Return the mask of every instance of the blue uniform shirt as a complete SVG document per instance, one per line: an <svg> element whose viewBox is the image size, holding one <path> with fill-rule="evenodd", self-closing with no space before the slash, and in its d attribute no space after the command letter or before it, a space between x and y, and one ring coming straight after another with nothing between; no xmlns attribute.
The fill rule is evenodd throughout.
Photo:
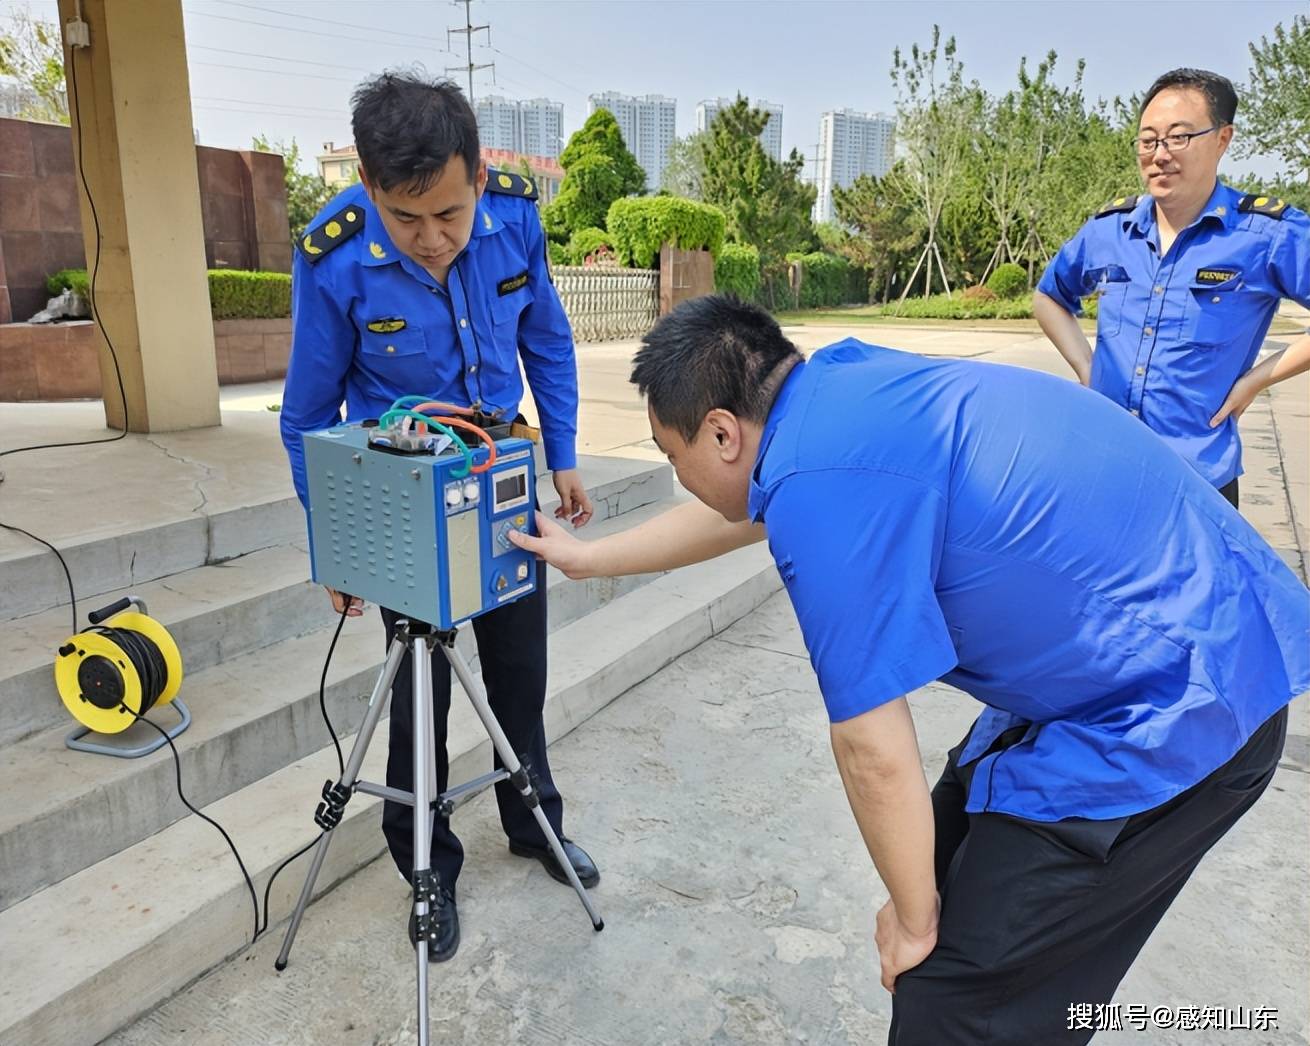
<svg viewBox="0 0 1310 1046"><path fill-rule="evenodd" d="M847 340L822 350L788 376L766 422L750 491L750 516L766 525L769 544L792 601L832 721L846 720L939 678L988 705L973 729L960 763L976 761L1006 728L1031 723L1022 741L978 762L966 808L1044 821L1115 818L1154 807L1198 782L1229 759L1268 717L1310 686L1310 594L1252 527L1199 475L1125 412L1077 385L1029 370L968 361L930 359Z"/></svg>
<svg viewBox="0 0 1310 1046"><path fill-rule="evenodd" d="M471 239L449 270L446 287L395 248L361 185L339 193L309 225L316 232L360 210L363 226L312 263L298 250L294 261L292 295L293 343L281 414L281 429L299 498L306 502L302 434L338 424L344 399L348 421L377 417L402 395L421 395L514 418L523 392L520 358L538 408L548 466L557 471L576 467L577 366L570 326L548 273L543 232L532 200L488 189L477 205Z"/></svg>
<svg viewBox="0 0 1310 1046"><path fill-rule="evenodd" d="M1106 212L1089 220L1052 260L1037 288L1077 315L1081 310L1080 298L1099 293L1096 343L1090 386L1144 421L1212 484L1220 488L1242 473L1237 421L1231 416L1214 430L1208 425L1238 378L1252 367L1282 297L1310 307L1310 218L1287 206L1275 215L1238 209L1244 195L1218 182L1204 210L1178 237L1162 259L1153 199L1145 194L1131 209Z"/></svg>

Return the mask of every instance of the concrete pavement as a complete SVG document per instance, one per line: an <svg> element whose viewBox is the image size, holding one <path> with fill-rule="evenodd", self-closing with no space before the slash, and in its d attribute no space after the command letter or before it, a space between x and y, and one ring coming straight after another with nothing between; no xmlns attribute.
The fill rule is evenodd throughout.
<svg viewBox="0 0 1310 1046"><path fill-rule="evenodd" d="M459 890L465 942L453 963L432 968L433 1041L452 1044L500 1042L606 1044L727 1043L873 1044L884 1039L891 1006L877 982L872 919L884 896L851 818L829 751L821 700L784 595L628 692L551 748L556 777L569 800L566 828L601 863L604 879L595 893L607 930L594 935L576 899L533 864L507 855L492 798L485 794L455 815L469 857ZM1185 1046L1204 1043L1304 1044L1310 1031L1310 902L1304 858L1310 847L1310 709L1304 697L1294 705L1285 758L1269 792L1206 860L1127 978L1116 1001L1147 1006L1276 1007L1279 1029L1265 1032L1148 1031L1107 1033L1095 1040ZM311 906L286 972L272 972L282 927L108 1041L112 1046L403 1043L413 1041L413 961L404 933L406 890L385 856ZM224 392L231 460L218 472L202 433L133 438L95 450L97 464L77 476L87 487L88 519L51 518L42 493L67 480L53 452L5 458L9 481L0 486L0 517L49 537L91 525L113 529L136 511L193 513L197 497L222 498L228 482L284 498L271 385ZM1303 575L1310 490L1310 375L1261 396L1242 422L1249 474L1243 480L1244 512ZM581 452L656 457L641 404L626 380L634 342L580 346ZM805 350L848 336L933 355L961 355L1062 373L1064 365L1038 334L989 330L802 327L788 331ZM972 699L935 684L912 695L924 764L931 780L978 710ZM97 431L97 406L0 406L4 446ZM107 468L124 453L147 465L133 480ZM0 533L0 555L21 539Z"/></svg>

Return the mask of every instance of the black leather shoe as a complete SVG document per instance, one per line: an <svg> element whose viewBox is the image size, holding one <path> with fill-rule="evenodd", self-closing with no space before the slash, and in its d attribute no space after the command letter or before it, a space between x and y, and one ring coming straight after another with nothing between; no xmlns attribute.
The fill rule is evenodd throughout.
<svg viewBox="0 0 1310 1046"><path fill-rule="evenodd" d="M436 936L428 941L428 961L433 962L444 962L454 957L460 942L460 928L455 900L448 890L442 888L437 891L437 900L432 908L432 914L436 924ZM411 945L417 947L417 919L411 907L408 925L408 934Z"/></svg>
<svg viewBox="0 0 1310 1046"><path fill-rule="evenodd" d="M562 846L582 885L587 888L593 887L600 882L600 872L587 853L569 839L562 839ZM552 878L564 884L571 885L565 872L560 866L552 850L548 847L536 847L511 841L509 843L509 851L515 855L538 859Z"/></svg>

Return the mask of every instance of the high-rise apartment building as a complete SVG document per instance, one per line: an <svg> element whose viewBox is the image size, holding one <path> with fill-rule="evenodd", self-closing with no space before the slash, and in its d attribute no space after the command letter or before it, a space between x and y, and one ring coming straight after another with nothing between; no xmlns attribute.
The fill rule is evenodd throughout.
<svg viewBox="0 0 1310 1046"><path fill-rule="evenodd" d="M646 174L646 187L653 191L659 187L670 149L676 136L676 103L674 99L659 95L635 97L613 92L590 95L590 113L602 107L611 112L618 123L626 145Z"/></svg>
<svg viewBox="0 0 1310 1046"><path fill-rule="evenodd" d="M563 104L543 98L524 100L509 99L499 96L490 95L477 98L474 107L477 118L480 141L483 147L557 159L562 148Z"/></svg>
<svg viewBox="0 0 1310 1046"><path fill-rule="evenodd" d="M815 222L827 222L835 219L832 201L833 186L849 187L856 178L864 174L882 177L890 170L893 162L894 121L887 116L843 109L824 113L821 119L818 164L816 175L817 196L814 209Z"/></svg>

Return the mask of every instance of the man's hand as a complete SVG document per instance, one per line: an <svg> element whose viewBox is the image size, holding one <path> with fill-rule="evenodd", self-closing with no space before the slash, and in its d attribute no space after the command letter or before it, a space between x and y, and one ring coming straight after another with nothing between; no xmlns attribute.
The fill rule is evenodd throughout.
<svg viewBox="0 0 1310 1046"><path fill-rule="evenodd" d="M875 942L879 953L882 986L891 993L895 993L895 981L900 974L917 966L924 961L936 946L937 938L936 919L930 931L920 934L912 933L901 924L893 902L889 900L877 914L876 923Z"/></svg>
<svg viewBox="0 0 1310 1046"><path fill-rule="evenodd" d="M577 469L555 470L552 474L553 483L561 502L555 513L556 518L570 521L574 528L582 527L592 518L593 506Z"/></svg>
<svg viewBox="0 0 1310 1046"><path fill-rule="evenodd" d="M590 568L591 543L578 540L562 527L550 520L542 512L536 512L536 519L538 536L530 536L512 528L508 531L508 539L518 547L530 552L554 566L571 579L580 580L595 575Z"/></svg>
<svg viewBox="0 0 1310 1046"><path fill-rule="evenodd" d="M1243 375L1233 386L1220 409L1210 420L1210 427L1215 428L1230 416L1236 421L1251 404L1263 386L1253 370Z"/></svg>
<svg viewBox="0 0 1310 1046"><path fill-rule="evenodd" d="M364 601L359 597L354 597L325 586L326 590L330 597L335 612L340 615L349 602L349 610L346 616L353 617L360 617L363 613Z"/></svg>

